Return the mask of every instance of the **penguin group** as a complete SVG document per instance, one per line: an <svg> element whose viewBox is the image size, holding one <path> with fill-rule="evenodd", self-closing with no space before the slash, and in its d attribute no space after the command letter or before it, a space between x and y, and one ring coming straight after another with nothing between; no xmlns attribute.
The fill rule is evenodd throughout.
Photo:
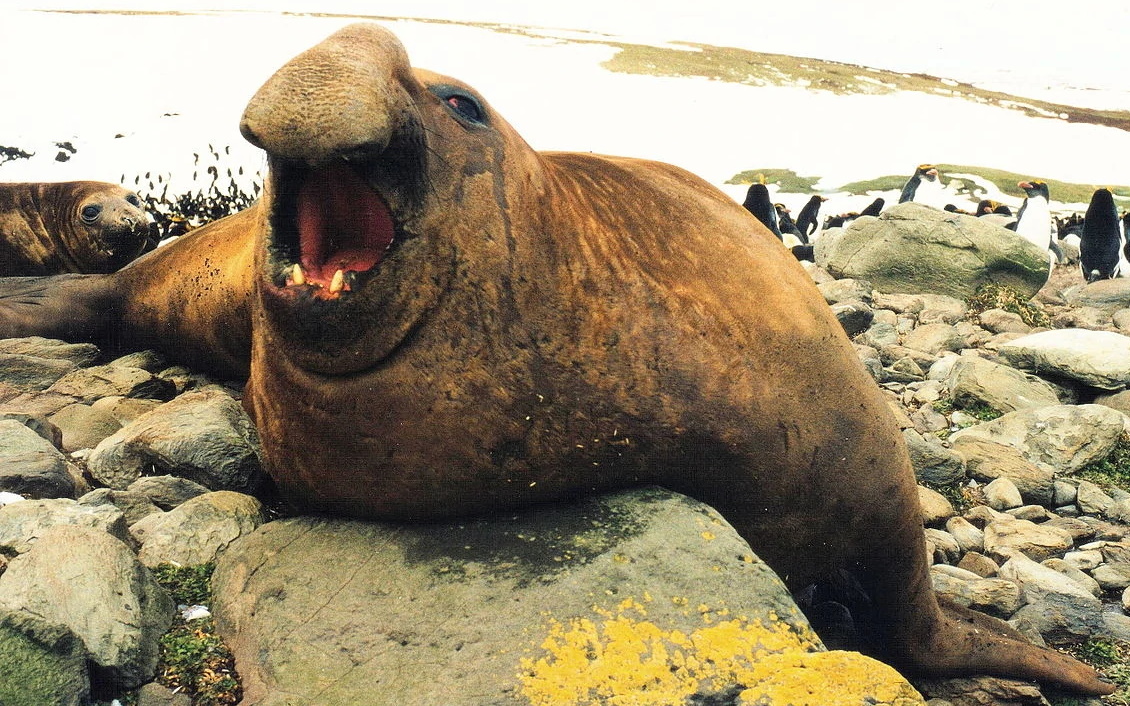
<svg viewBox="0 0 1130 706"><path fill-rule="evenodd" d="M1006 204L990 199L982 199L971 213L947 202L947 194L938 168L932 164L919 164L903 186L898 203L915 202L952 212L983 218L1013 231L1049 254L1049 271L1056 263L1067 264L1077 256L1086 282L1115 277L1130 277L1130 241L1126 235L1130 225L1130 212L1119 216L1112 192L1107 189L1096 189L1085 215L1072 214L1063 218L1054 217L1051 209L1049 185L1044 180L1032 179L1019 182L1016 187L1024 194L1023 201L1016 213ZM770 192L764 183L750 185L743 205L801 260L813 260L813 244L823 231L844 227L857 218L864 216L878 216L886 204L882 197L875 198L863 211L827 216L820 224L819 211L826 198L813 194L794 221L790 208L781 203L773 203Z"/></svg>

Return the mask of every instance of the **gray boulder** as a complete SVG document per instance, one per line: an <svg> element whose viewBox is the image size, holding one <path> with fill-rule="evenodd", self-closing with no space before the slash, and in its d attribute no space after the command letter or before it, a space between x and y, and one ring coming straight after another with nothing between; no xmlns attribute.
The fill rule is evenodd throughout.
<svg viewBox="0 0 1130 706"><path fill-rule="evenodd" d="M112 536L124 542L132 541L123 513L115 507L107 505L90 506L82 505L71 499L46 499L42 500L26 500L0 506L0 551L7 553L22 553L28 551L50 528L60 525L71 525L94 529Z"/></svg>
<svg viewBox="0 0 1130 706"><path fill-rule="evenodd" d="M83 495L77 501L79 505L88 506L111 506L119 510L123 513L125 524L131 525L152 514L160 513L163 511L145 495L137 492L115 490L107 488L99 488Z"/></svg>
<svg viewBox="0 0 1130 706"><path fill-rule="evenodd" d="M130 530L142 545L137 556L145 566L154 567L164 563L171 563L182 566L193 566L212 561L235 541L257 529L264 522L262 504L255 497L229 491L216 491L192 498L167 513L154 513L131 525Z"/></svg>
<svg viewBox="0 0 1130 706"><path fill-rule="evenodd" d="M908 348L936 356L946 352L956 352L965 347L965 340L952 325L944 323L932 323L919 326L909 333L903 339L903 345Z"/></svg>
<svg viewBox="0 0 1130 706"><path fill-rule="evenodd" d="M984 404L1000 412L1005 413L1027 408L1055 405L1060 403L1054 387L1036 376L1026 374L1014 368L996 363L977 356L962 356L953 366L946 382L953 400L964 405L975 403Z"/></svg>
<svg viewBox="0 0 1130 706"><path fill-rule="evenodd" d="M1062 473L1071 473L1092 462L1104 459L1112 450L1123 434L1125 419L1121 413L1101 405L1088 404L1084 405L1051 405L1012 412L990 421L960 430L949 438L957 449L961 439L975 438L1013 446L1030 461L1045 464Z"/></svg>
<svg viewBox="0 0 1130 706"><path fill-rule="evenodd" d="M129 485L127 491L143 495L163 510L169 510L194 497L210 492L208 488L193 481L187 479L169 475L147 476L140 478Z"/></svg>
<svg viewBox="0 0 1130 706"><path fill-rule="evenodd" d="M1080 307L1094 307L1111 311L1130 307L1130 279L1122 278L1116 278L1073 287L1064 290L1063 295L1068 304Z"/></svg>
<svg viewBox="0 0 1130 706"><path fill-rule="evenodd" d="M978 481L991 482L999 478L1008 478L1016 487L1025 502L1048 504L1053 500L1055 472L1050 466L1031 461L1013 446L976 437L955 435L951 440L952 450L964 458L969 475Z"/></svg>
<svg viewBox="0 0 1130 706"><path fill-rule="evenodd" d="M73 526L56 526L44 533L30 550L14 559L0 578L0 605L28 612L67 627L82 640L99 677L126 688L137 686L153 678L158 659L158 640L171 624L174 606L169 597L124 543L96 529Z"/></svg>
<svg viewBox="0 0 1130 706"><path fill-rule="evenodd" d="M964 459L953 451L945 447L935 439L925 437L913 428L903 429L903 434L915 473L916 477L919 482L937 485L947 485L964 479L966 474Z"/></svg>
<svg viewBox="0 0 1130 706"><path fill-rule="evenodd" d="M1023 503L1023 499L1015 484L1011 480L1002 477L994 480L984 486L983 491L987 504L995 510L1003 511L1021 507Z"/></svg>
<svg viewBox="0 0 1130 706"><path fill-rule="evenodd" d="M27 391L41 391L49 388L60 379L77 369L75 364L65 360L7 353L0 353L0 378L19 389Z"/></svg>
<svg viewBox="0 0 1130 706"><path fill-rule="evenodd" d="M955 323L963 317L968 309L967 305L960 299L948 296L928 293L877 292L874 296L874 306L893 311L900 314L908 314L916 316L921 322L923 316L947 323Z"/></svg>
<svg viewBox="0 0 1130 706"><path fill-rule="evenodd" d="M398 525L300 517L269 523L221 555L213 579L216 623L239 663L246 703L443 704L450 706L531 702L586 703L596 694L609 703L645 688L662 703L686 703L691 696L711 701L736 686L730 668L755 700L785 703L773 687L756 679L737 652L752 649L758 662L775 659L779 649L804 666L805 683L815 687L814 702L887 700L914 695L894 673L853 653L824 653L782 583L715 511L690 499L660 489L648 488L491 519L427 525ZM830 667L819 654L842 655L873 685L880 683L889 695L826 693L844 667ZM696 647L720 629L734 649L701 654ZM795 666L764 670L785 681ZM776 647L757 643L771 633ZM632 648L646 642L646 656Z"/></svg>
<svg viewBox="0 0 1130 706"><path fill-rule="evenodd" d="M991 557L1002 560L1016 558L1018 552L1032 560L1039 561L1061 555L1073 547L1073 539L1069 532L1061 528L1009 517L1007 520L999 519L985 525L984 536L985 553ZM1004 573L1002 568L1002 577L1009 578Z"/></svg>
<svg viewBox="0 0 1130 706"><path fill-rule="evenodd" d="M998 352L1014 366L1039 373L1048 372L1079 381L1087 385L1105 390L1118 391L1130 386L1130 337L1115 332L1071 328L1039 332L1022 337L1000 347Z"/></svg>
<svg viewBox="0 0 1130 706"><path fill-rule="evenodd" d="M933 525L945 522L955 515L955 511L953 505L947 498L940 493L921 485L917 487L924 525Z"/></svg>
<svg viewBox="0 0 1130 706"><path fill-rule="evenodd" d="M1020 315L997 308L982 311L978 316L978 320L981 326L994 334L1011 333L1028 334L1032 327L1025 323Z"/></svg>
<svg viewBox="0 0 1130 706"><path fill-rule="evenodd" d="M971 572L951 566L937 565L931 568L930 576L934 590L958 605L971 608L1001 618L1007 618L1022 607L1021 588L1012 581L990 578L983 578Z"/></svg>
<svg viewBox="0 0 1130 706"><path fill-rule="evenodd" d="M175 386L170 382L141 369L122 366L105 365L78 369L63 377L49 387L48 391L72 396L85 403L91 403L99 398L114 395L168 400L175 394Z"/></svg>
<svg viewBox="0 0 1130 706"><path fill-rule="evenodd" d="M25 337L23 338L0 339L0 353L30 356L45 359L54 359L68 361L78 367L86 367L92 365L99 355L99 350L95 345L88 343L70 343L60 340L37 337Z"/></svg>
<svg viewBox="0 0 1130 706"><path fill-rule="evenodd" d="M261 480L261 466L258 436L249 418L238 402L225 392L215 387L186 393L142 416L103 441L95 448L88 461L89 471L96 480L112 488L125 489L145 473L175 475L195 481L213 490L253 491Z"/></svg>
<svg viewBox="0 0 1130 706"><path fill-rule="evenodd" d="M979 286L990 282L1018 289L1026 297L1032 297L1047 282L1050 265L1048 254L1005 228L974 217L951 213L910 202L891 206L877 218L862 217L852 222L839 236L826 243L820 238L815 249L816 262L834 276L867 279L880 291L942 294L964 299L974 294Z"/></svg>
<svg viewBox="0 0 1130 706"><path fill-rule="evenodd" d="M75 403L60 410L47 418L61 430L61 447L64 451L73 452L80 449L93 448L105 438L119 430L122 425L110 412L95 409L90 405Z"/></svg>
<svg viewBox="0 0 1130 706"><path fill-rule="evenodd" d="M849 337L853 337L867 330L873 322L874 314L871 308L860 300L847 300L831 304L831 310Z"/></svg>
<svg viewBox="0 0 1130 706"><path fill-rule="evenodd" d="M1100 597L1103 590L1098 581L1087 573L1071 563L1063 559L1055 558L1051 558L1039 563L1062 574L1074 581L1096 597Z"/></svg>
<svg viewBox="0 0 1130 706"><path fill-rule="evenodd" d="M1030 622L1047 641L1056 644L1086 638L1101 632L1103 628L1101 601L1087 589L1061 573L1040 564L1018 553L1000 567L1000 576L1019 585L1027 604L1016 613L1013 619Z"/></svg>
<svg viewBox="0 0 1130 706"><path fill-rule="evenodd" d="M24 424L13 420L0 420L0 491L12 492L34 498L46 498L75 497L76 485L66 458L49 442Z"/></svg>
<svg viewBox="0 0 1130 706"><path fill-rule="evenodd" d="M846 278L818 284L817 288L824 297L826 302L831 305L845 301L858 301L867 304L872 301L873 288L870 282Z"/></svg>

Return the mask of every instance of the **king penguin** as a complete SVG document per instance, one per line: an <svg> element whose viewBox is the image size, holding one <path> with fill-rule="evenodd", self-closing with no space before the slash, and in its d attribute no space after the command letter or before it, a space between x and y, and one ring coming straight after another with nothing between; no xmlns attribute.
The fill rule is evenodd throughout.
<svg viewBox="0 0 1130 706"><path fill-rule="evenodd" d="M1107 279L1119 276L1120 262L1123 256L1119 219L1112 193L1106 189L1099 189L1094 192L1084 218L1082 231L1080 237L1080 259L1083 277L1090 283L1102 279Z"/></svg>
<svg viewBox="0 0 1130 706"><path fill-rule="evenodd" d="M930 164L922 164L917 167L914 173L906 182L899 198L899 203L914 202L942 209L945 204L944 190L937 167Z"/></svg>

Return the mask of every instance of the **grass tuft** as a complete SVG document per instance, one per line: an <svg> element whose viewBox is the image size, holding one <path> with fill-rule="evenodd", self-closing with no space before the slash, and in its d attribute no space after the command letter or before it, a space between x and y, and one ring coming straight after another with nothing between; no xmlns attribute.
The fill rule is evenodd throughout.
<svg viewBox="0 0 1130 706"><path fill-rule="evenodd" d="M1029 299L1012 287L991 283L986 283L977 289L976 293L966 301L969 309L965 319L976 322L980 314L987 310L998 308L1019 315L1026 325L1034 327L1045 327L1050 325L1050 320L1046 312L1031 303Z"/></svg>
<svg viewBox="0 0 1130 706"><path fill-rule="evenodd" d="M185 622L178 612L172 628L161 638L157 682L171 689L178 690L191 696L194 706L229 706L238 702L242 694L232 654L216 631L212 617ZM210 583L215 563L186 567L163 564L152 570L155 578L167 590L178 605L206 605L211 603Z"/></svg>
<svg viewBox="0 0 1130 706"><path fill-rule="evenodd" d="M1124 434L1109 454L1103 459L1087 465L1077 471L1073 477L1092 482L1101 487L1108 488L1112 487L1130 491L1130 437Z"/></svg>

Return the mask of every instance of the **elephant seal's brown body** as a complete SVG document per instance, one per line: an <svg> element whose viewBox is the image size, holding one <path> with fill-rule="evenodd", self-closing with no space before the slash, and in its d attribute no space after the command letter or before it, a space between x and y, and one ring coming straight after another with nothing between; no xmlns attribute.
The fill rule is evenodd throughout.
<svg viewBox="0 0 1130 706"><path fill-rule="evenodd" d="M1083 664L1006 636L1001 625L970 613L943 614L930 587L915 481L898 428L835 318L795 259L737 203L681 169L660 163L582 154L534 152L472 89L453 79L410 68L403 46L374 24L348 27L281 68L248 104L241 130L270 156L264 200L251 210L199 231L110 277L14 281L0 288L0 335L79 333L106 343L111 330L137 345L161 345L194 361L241 373L251 346L246 402L259 428L269 472L287 497L314 510L371 518L422 519L494 511L639 483L661 483L715 505L794 589L842 568L856 572L877 608L876 651L897 664L938 674L985 672L1038 679L1095 694L1112 690ZM81 313L102 306L116 312L109 330Z"/></svg>
<svg viewBox="0 0 1130 706"><path fill-rule="evenodd" d="M0 276L43 275L65 273L107 273L115 271L141 254L147 242L149 218L136 194L112 183L92 181L45 183L0 183Z"/></svg>

